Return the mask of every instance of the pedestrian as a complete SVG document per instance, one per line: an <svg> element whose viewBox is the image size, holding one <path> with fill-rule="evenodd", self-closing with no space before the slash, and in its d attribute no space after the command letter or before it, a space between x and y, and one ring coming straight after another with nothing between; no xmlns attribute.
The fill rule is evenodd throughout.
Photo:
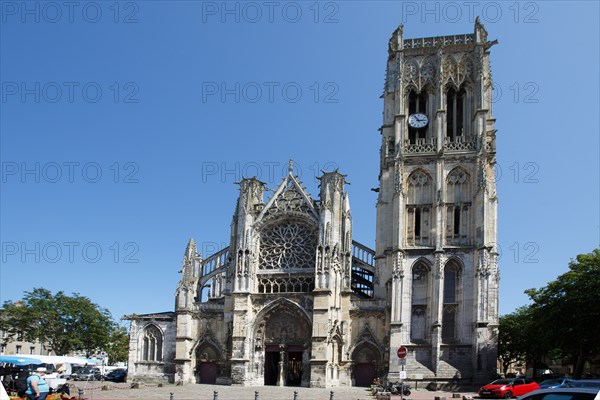
<svg viewBox="0 0 600 400"><path fill-rule="evenodd" d="M38 367L34 372L34 373L27 378L27 389L25 393L28 400L45 400L49 393L49 386L45 381L44 377L47 371L45 367Z"/></svg>

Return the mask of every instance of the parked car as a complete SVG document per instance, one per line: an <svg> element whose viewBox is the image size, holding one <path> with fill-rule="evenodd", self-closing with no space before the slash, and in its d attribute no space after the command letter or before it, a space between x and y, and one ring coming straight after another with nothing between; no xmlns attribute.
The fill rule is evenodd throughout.
<svg viewBox="0 0 600 400"><path fill-rule="evenodd" d="M543 381L539 383L540 388L543 389L547 389L567 387L572 387L577 385L574 384L575 380L570 378L556 378L554 379L548 379Z"/></svg>
<svg viewBox="0 0 600 400"><path fill-rule="evenodd" d="M75 380L97 380L101 379L102 375L100 369L95 367L87 367L79 369L76 373L75 373L71 375L71 378Z"/></svg>
<svg viewBox="0 0 600 400"><path fill-rule="evenodd" d="M590 373L583 373L581 379L598 379L600 378L600 374Z"/></svg>
<svg viewBox="0 0 600 400"><path fill-rule="evenodd" d="M519 398L519 400L596 400L600 399L600 394L598 393L598 389L570 387L572 388L565 388L543 389L532 392Z"/></svg>
<svg viewBox="0 0 600 400"><path fill-rule="evenodd" d="M126 380L127 374L127 370L122 368L118 368L111 371L107 374L104 377L105 380L116 382L125 382Z"/></svg>
<svg viewBox="0 0 600 400"><path fill-rule="evenodd" d="M503 398L508 399L514 396L520 396L541 388L537 383L527 378L513 378L511 379L498 379L480 388L478 392L480 398L488 397L493 398Z"/></svg>
<svg viewBox="0 0 600 400"><path fill-rule="evenodd" d="M596 390L600 389L600 380L594 379L580 379L582 380L577 380L573 381L573 385L576 387L583 388L596 388Z"/></svg>

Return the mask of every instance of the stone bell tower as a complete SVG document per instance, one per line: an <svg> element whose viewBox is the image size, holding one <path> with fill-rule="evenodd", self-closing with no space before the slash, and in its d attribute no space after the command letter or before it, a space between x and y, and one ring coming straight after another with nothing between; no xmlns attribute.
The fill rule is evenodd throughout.
<svg viewBox="0 0 600 400"><path fill-rule="evenodd" d="M492 115L492 86L489 50L497 41L488 41L486 28L477 19L472 34L412 39L404 39L402 25L393 33L389 42L380 155L380 187L377 205L376 268L380 276L375 287L375 297L386 297L391 307L389 316L390 332L389 379L398 379L399 365L395 354L398 346L403 345L409 349L405 369L410 374L421 374L426 377L484 380L495 370L498 316L497 219L497 198L494 174L496 132Z"/></svg>

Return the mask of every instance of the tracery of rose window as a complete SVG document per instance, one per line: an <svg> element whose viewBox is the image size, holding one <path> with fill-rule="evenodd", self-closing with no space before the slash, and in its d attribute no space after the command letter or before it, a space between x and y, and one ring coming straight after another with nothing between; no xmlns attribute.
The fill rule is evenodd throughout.
<svg viewBox="0 0 600 400"><path fill-rule="evenodd" d="M290 269L313 268L314 264L317 240L315 232L308 226L304 224L296 222L287 222L289 223L279 224L265 229L261 234L260 253L260 269Z"/></svg>

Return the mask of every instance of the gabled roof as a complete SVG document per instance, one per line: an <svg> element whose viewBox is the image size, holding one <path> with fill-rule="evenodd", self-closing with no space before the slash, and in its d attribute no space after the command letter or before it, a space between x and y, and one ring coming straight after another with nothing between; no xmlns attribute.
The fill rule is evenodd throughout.
<svg viewBox="0 0 600 400"><path fill-rule="evenodd" d="M144 320L161 319L163 320L174 319L176 315L175 312L169 312L171 311L167 312L163 312L146 314L137 314L127 315L122 318L122 319L127 320Z"/></svg>
<svg viewBox="0 0 600 400"><path fill-rule="evenodd" d="M317 221L319 220L319 214L315 208L312 200L310 196L302 186L297 177L293 175L292 161L291 160L287 175L284 179L257 218L256 222L268 219L270 216L288 214L305 214L311 217Z"/></svg>

